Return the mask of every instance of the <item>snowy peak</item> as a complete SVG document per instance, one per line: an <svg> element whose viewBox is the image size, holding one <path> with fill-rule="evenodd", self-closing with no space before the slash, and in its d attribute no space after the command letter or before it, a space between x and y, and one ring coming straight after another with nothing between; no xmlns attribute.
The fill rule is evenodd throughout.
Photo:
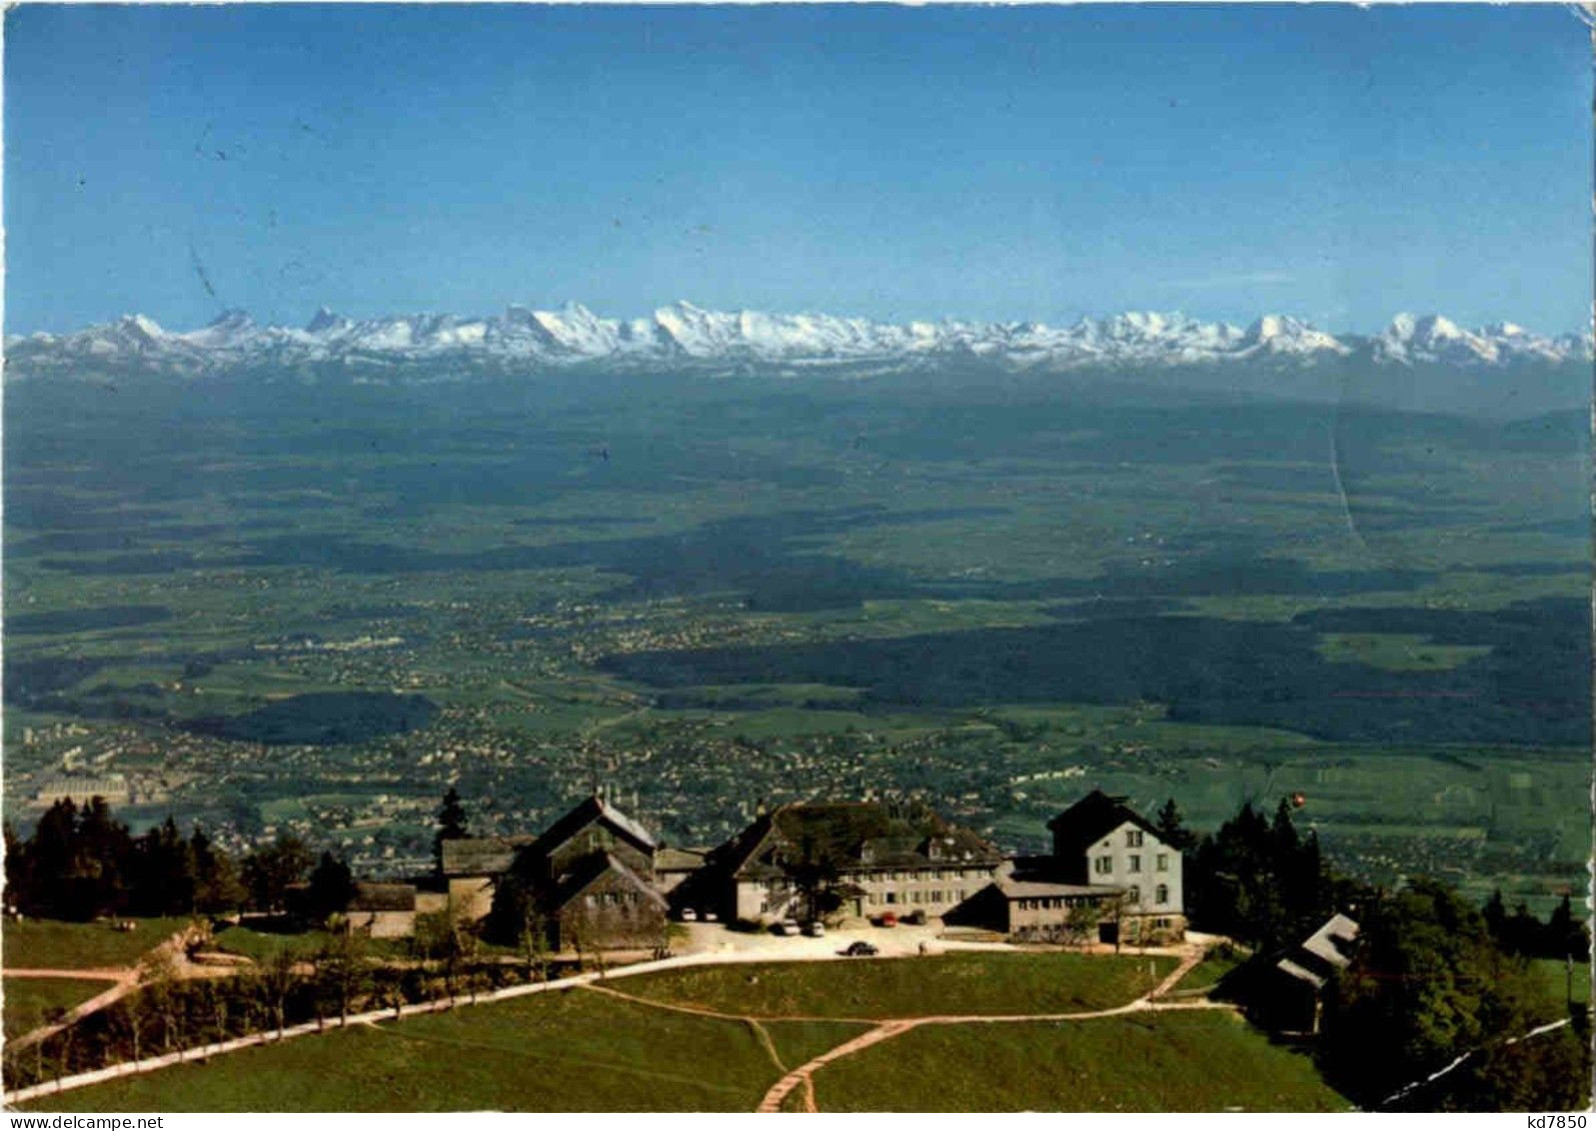
<svg viewBox="0 0 1596 1131"><path fill-rule="evenodd" d="M1371 354L1377 362L1402 365L1443 364L1471 366L1526 362L1554 363L1591 357L1590 339L1568 334L1552 339L1537 337L1513 322L1496 322L1474 331L1466 330L1438 313L1421 316L1404 313L1396 315L1388 326L1371 341Z"/></svg>
<svg viewBox="0 0 1596 1131"><path fill-rule="evenodd" d="M21 376L50 372L137 371L191 375L246 369L427 376L480 372L527 373L582 365L792 374L833 370L865 374L971 362L1012 371L1041 372L1250 364L1272 370L1305 369L1353 356L1378 365L1496 366L1520 363L1555 364L1593 356L1589 336L1540 337L1509 321L1470 331L1439 315L1400 314L1373 337L1335 336L1287 314L1263 314L1245 328L1168 312L1129 312L1058 327L1035 321L886 323L819 313L720 312L679 300L636 320L607 318L573 302L551 311L513 304L498 316L469 317L443 313L419 313L355 320L323 307L300 329L258 325L244 311L228 310L203 328L174 334L140 314L66 335L38 334L6 341L8 370Z"/></svg>

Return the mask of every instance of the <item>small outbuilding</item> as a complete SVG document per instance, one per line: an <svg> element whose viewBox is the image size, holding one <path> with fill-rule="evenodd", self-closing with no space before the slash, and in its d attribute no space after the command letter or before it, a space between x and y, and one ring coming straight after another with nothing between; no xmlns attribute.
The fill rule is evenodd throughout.
<svg viewBox="0 0 1596 1131"><path fill-rule="evenodd" d="M1360 926L1344 914L1337 913L1299 944L1265 957L1251 978L1245 980L1242 992L1249 1013L1261 1024L1279 1033L1310 1035L1319 1033L1325 1001L1337 975L1348 966Z"/></svg>
<svg viewBox="0 0 1596 1131"><path fill-rule="evenodd" d="M414 884L358 882L346 910L346 921L349 930L367 935L373 938L399 938L412 937L415 932L417 890Z"/></svg>

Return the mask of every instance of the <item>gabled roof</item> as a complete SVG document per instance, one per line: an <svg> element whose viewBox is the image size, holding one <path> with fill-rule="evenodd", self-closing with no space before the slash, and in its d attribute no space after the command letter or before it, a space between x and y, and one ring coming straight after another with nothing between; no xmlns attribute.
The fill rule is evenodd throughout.
<svg viewBox="0 0 1596 1131"><path fill-rule="evenodd" d="M1288 976L1320 989L1328 982L1329 977L1349 964L1351 957L1347 950L1359 934L1359 925L1344 914L1337 913L1299 945L1275 961L1275 967Z"/></svg>
<svg viewBox="0 0 1596 1131"><path fill-rule="evenodd" d="M519 850L533 843L538 838L528 835L446 839L441 843L442 869L445 876L496 876L508 871Z"/></svg>
<svg viewBox="0 0 1596 1131"><path fill-rule="evenodd" d="M661 847L655 855L655 869L657 873L666 872L691 871L702 867L708 854L708 849Z"/></svg>
<svg viewBox="0 0 1596 1131"><path fill-rule="evenodd" d="M1047 827L1055 833L1056 842L1060 848L1083 851L1128 822L1163 842L1156 827L1125 804L1126 798L1107 795L1100 790L1095 790L1052 819Z"/></svg>
<svg viewBox="0 0 1596 1131"><path fill-rule="evenodd" d="M355 891L347 906L348 912L361 912L414 911L416 906L416 886L406 883L355 882Z"/></svg>
<svg viewBox="0 0 1596 1131"><path fill-rule="evenodd" d="M753 822L711 853L710 863L713 868L730 876L749 877L761 871L779 875L779 869L772 867L763 868L755 862L761 853L774 841L780 843L770 814L761 814Z"/></svg>
<svg viewBox="0 0 1596 1131"><path fill-rule="evenodd" d="M650 834L635 821L595 795L590 795L560 818L537 838L537 853L548 855L594 822L604 822L631 841L643 852L652 853L656 846Z"/></svg>
<svg viewBox="0 0 1596 1131"><path fill-rule="evenodd" d="M1359 933L1359 925L1348 917L1340 913L1336 913L1302 944L1302 949L1317 958L1339 969L1345 968L1351 956L1346 952Z"/></svg>
<svg viewBox="0 0 1596 1131"><path fill-rule="evenodd" d="M606 875L611 874L618 876L626 884L663 910L668 907L667 902L656 890L622 862L606 852L592 854L583 858L559 881L554 900L555 910L562 909Z"/></svg>

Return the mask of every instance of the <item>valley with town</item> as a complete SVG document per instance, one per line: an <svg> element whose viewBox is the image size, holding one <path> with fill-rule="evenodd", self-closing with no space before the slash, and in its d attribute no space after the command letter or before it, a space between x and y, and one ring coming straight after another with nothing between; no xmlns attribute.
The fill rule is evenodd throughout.
<svg viewBox="0 0 1596 1131"><path fill-rule="evenodd" d="M9 925L6 1025L17 1038L8 1070L33 1104L208 1110L265 1105L286 1073L310 1106L747 1109L769 1099L780 1108L1333 1109L1372 1098L1277 1033L1316 1029L1318 1014L1279 1023L1202 971L1271 963L1339 907L1380 901L1421 876L1441 881L1486 917L1525 983L1512 1015L1547 1024L1587 996L1587 965L1560 981L1564 914L1589 856L1586 430L1574 410L1510 420L1186 391L1178 409L1149 384L975 371L937 381L595 375L437 384L221 379L207 390L160 378L19 383L7 393L6 812L19 844L69 796L85 829L97 796L141 844L194 831L255 879L283 846L337 864L360 891L308 914L250 886L161 907L126 888L140 947L107 954L105 926ZM1092 874L1049 866L1050 820L1084 798L1108 796L1145 825L1171 800L1193 836L1185 854L1136 853L1146 881ZM1314 862L1271 912L1248 911L1213 877L1233 874L1225 838L1254 836L1284 800ZM594 797L652 844L647 858L553 865L508 884L526 850ZM116 1061L138 1024L176 1066L48 1096L50 1079ZM722 864L783 823L780 884L727 895ZM10 939L42 928L91 939L81 963L14 960ZM635 902L644 925L561 934L562 907ZM175 930L178 966L219 953L190 987L133 956ZM450 1093L426 1082L468 1047L478 1067ZM639 962L729 958L738 964L677 973L629 972ZM107 986L129 1003L55 1030ZM435 843L444 792L459 800L457 838ZM1209 947L1211 957L1158 995L1152 982ZM871 853L917 855L907 888ZM875 813L827 832L802 813ZM790 923L830 920L825 938L783 937ZM1067 1078L1024 1070L1038 1055L1072 1065ZM941 828L957 830L958 859L936 857ZM339 1030L271 1041L276 1026ZM220 1056L203 1050L229 1039L261 1043Z"/></svg>

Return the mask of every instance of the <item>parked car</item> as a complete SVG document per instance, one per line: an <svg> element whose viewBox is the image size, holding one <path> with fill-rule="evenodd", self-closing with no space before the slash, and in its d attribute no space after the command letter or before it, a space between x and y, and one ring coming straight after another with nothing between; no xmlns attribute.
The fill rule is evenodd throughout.
<svg viewBox="0 0 1596 1131"><path fill-rule="evenodd" d="M879 952L877 947L865 940L858 940L851 944L842 951L842 955L854 957L865 957L876 956Z"/></svg>
<svg viewBox="0 0 1596 1131"><path fill-rule="evenodd" d="M680 919L685 922L692 922L697 921L698 917L697 912L692 908L684 908L680 913Z"/></svg>
<svg viewBox="0 0 1596 1131"><path fill-rule="evenodd" d="M800 927L796 920L792 919L785 919L774 925L773 929L774 933L783 936L797 936L800 932Z"/></svg>
<svg viewBox="0 0 1596 1131"><path fill-rule="evenodd" d="M876 921L878 926L886 928L896 927L898 923L898 918L894 912L887 911L883 913Z"/></svg>
<svg viewBox="0 0 1596 1131"><path fill-rule="evenodd" d="M711 923L718 922L718 914L713 911L705 911L702 917L703 921Z"/></svg>
<svg viewBox="0 0 1596 1131"><path fill-rule="evenodd" d="M926 924L928 920L926 912L922 909L916 909L908 914L903 921L909 924L917 926L922 926Z"/></svg>
<svg viewBox="0 0 1596 1131"><path fill-rule="evenodd" d="M806 936L819 938L825 936L825 928L822 922L818 920L814 920L804 925L803 932Z"/></svg>

